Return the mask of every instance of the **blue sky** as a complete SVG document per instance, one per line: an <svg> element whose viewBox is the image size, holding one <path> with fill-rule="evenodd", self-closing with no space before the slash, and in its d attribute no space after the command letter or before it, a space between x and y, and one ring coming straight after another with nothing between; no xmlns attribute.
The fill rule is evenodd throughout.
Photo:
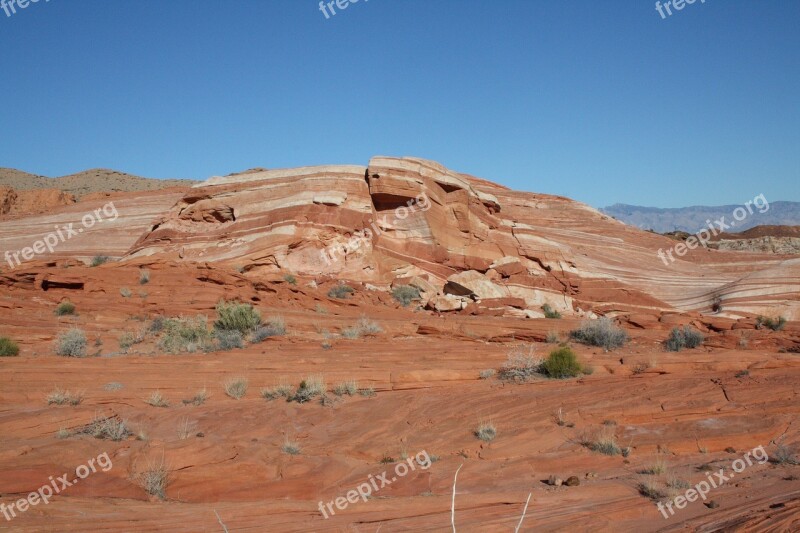
<svg viewBox="0 0 800 533"><path fill-rule="evenodd" d="M107 167L149 177L204 178L257 166L275 168L317 164L366 164L372 155L419 156L521 190L560 194L600 207L617 202L663 207L738 204L763 192L770 201L800 199L800 1L698 0L662 20L651 1L439 0L361 0L326 20L315 0L129 0L41 0L8 17L0 10L0 80L4 95L0 107L0 165L55 177L93 167Z"/></svg>

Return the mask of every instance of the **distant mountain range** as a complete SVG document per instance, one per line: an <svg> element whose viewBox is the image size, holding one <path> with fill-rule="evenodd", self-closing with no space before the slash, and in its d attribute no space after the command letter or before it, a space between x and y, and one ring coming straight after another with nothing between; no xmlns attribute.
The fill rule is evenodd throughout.
<svg viewBox="0 0 800 533"><path fill-rule="evenodd" d="M776 201L768 203L769 209L761 214L759 206L763 209L764 203L752 206L753 212L738 222L734 217L734 211L743 205L709 206L697 206L681 208L659 208L617 204L599 210L604 213L630 225L645 229L651 229L659 233L675 231L684 231L693 234L707 226L706 220L716 221L724 216L726 224L734 223L727 232L740 232L754 227L767 225L786 226L800 225L800 202ZM742 217L740 210L737 216Z"/></svg>
<svg viewBox="0 0 800 533"><path fill-rule="evenodd" d="M172 179L168 180L145 178L109 169L92 169L66 176L52 178L33 174L10 168L0 168L0 187L9 187L19 191L43 189L58 189L79 197L96 192L123 192L157 190L169 187L187 187L199 182L191 180Z"/></svg>

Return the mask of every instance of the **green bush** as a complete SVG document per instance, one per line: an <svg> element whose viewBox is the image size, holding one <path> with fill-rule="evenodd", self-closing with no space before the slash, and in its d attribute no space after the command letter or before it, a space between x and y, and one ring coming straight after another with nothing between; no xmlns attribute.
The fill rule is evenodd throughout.
<svg viewBox="0 0 800 533"><path fill-rule="evenodd" d="M288 283L292 285L297 285L297 280L295 276L290 274L286 274L283 279Z"/></svg>
<svg viewBox="0 0 800 533"><path fill-rule="evenodd" d="M328 293L328 297L332 298L343 299L347 298L351 294L355 292L353 288L347 285L341 284L331 288Z"/></svg>
<svg viewBox="0 0 800 533"><path fill-rule="evenodd" d="M416 300L420 299L420 291L418 288L408 285L401 285L394 288L392 292L394 299L401 303L402 307L406 307Z"/></svg>
<svg viewBox="0 0 800 533"><path fill-rule="evenodd" d="M559 319L563 316L557 311L552 309L552 307L547 303L542 306L542 311L544 312L545 318L550 319Z"/></svg>
<svg viewBox="0 0 800 533"><path fill-rule="evenodd" d="M759 316L756 325L757 329L762 329L760 328L765 327L774 331L779 331L783 329L787 321L783 316L775 318L771 318Z"/></svg>
<svg viewBox="0 0 800 533"><path fill-rule="evenodd" d="M91 267L96 267L106 263L110 261L110 257L98 255L98 256L93 257L90 264Z"/></svg>
<svg viewBox="0 0 800 533"><path fill-rule="evenodd" d="M6 337L0 337L0 357L11 357L18 356L19 352L19 348L17 343Z"/></svg>
<svg viewBox="0 0 800 533"><path fill-rule="evenodd" d="M581 374L582 367L578 360L576 355L569 347L563 346L552 351L543 363L541 368L548 377L556 379L561 379L575 377Z"/></svg>
<svg viewBox="0 0 800 533"><path fill-rule="evenodd" d="M614 325L611 319L603 317L597 320L590 320L584 321L578 329L570 332L570 336L575 340L584 344L601 347L608 351L621 347L628 341L628 335L620 328Z"/></svg>
<svg viewBox="0 0 800 533"><path fill-rule="evenodd" d="M252 305L243 303L220 301L216 308L218 318L214 324L215 329L230 331L235 330L245 335L256 329L261 323L261 317L257 310L256 311Z"/></svg>
<svg viewBox="0 0 800 533"><path fill-rule="evenodd" d="M682 328L678 327L672 329L668 338L665 342L665 346L668 351L678 352L685 348L694 348L702 344L705 338L701 333L693 329L687 325Z"/></svg>
<svg viewBox="0 0 800 533"><path fill-rule="evenodd" d="M64 301L59 304L56 308L54 312L56 316L74 315L76 308L74 304L68 301Z"/></svg>
<svg viewBox="0 0 800 533"><path fill-rule="evenodd" d="M59 335L56 342L55 350L57 355L68 357L86 357L87 340L84 332L78 328L73 328Z"/></svg>
<svg viewBox="0 0 800 533"><path fill-rule="evenodd" d="M160 349L170 353L206 351L210 348L211 335L208 330L206 317L201 316L192 318L187 317L158 319L158 323L160 327L161 337L158 344Z"/></svg>

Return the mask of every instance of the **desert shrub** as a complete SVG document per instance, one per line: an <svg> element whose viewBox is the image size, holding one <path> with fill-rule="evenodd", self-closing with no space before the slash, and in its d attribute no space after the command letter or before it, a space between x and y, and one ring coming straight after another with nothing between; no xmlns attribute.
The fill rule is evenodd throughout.
<svg viewBox="0 0 800 533"><path fill-rule="evenodd" d="M267 323L256 328L251 337L251 343L260 343L270 337L277 336L281 336L286 334L286 327L284 319L281 317L273 317L268 320Z"/></svg>
<svg viewBox="0 0 800 533"><path fill-rule="evenodd" d="M558 426L565 427L574 427L574 423L568 421L566 413L561 406L559 409L553 413L553 419Z"/></svg>
<svg viewBox="0 0 800 533"><path fill-rule="evenodd" d="M126 350L132 346L138 344L142 343L144 340L144 335L142 332L138 333L130 332L125 332L119 337L118 342L121 349Z"/></svg>
<svg viewBox="0 0 800 533"><path fill-rule="evenodd" d="M375 387L369 386L371 387L366 387L359 390L358 392L360 396L365 397L372 397L376 396L376 392L374 388Z"/></svg>
<svg viewBox="0 0 800 533"><path fill-rule="evenodd" d="M701 333L688 326L684 326L684 328L676 327L672 329L669 336L665 342L665 346L668 351L677 352L681 351L684 348L694 348L702 344L705 338Z"/></svg>
<svg viewBox="0 0 800 533"><path fill-rule="evenodd" d="M166 498L166 490L169 483L169 472L163 460L151 463L141 472L136 477L137 481L147 494L157 497L162 500Z"/></svg>
<svg viewBox="0 0 800 533"><path fill-rule="evenodd" d="M392 292L394 299L401 303L402 307L406 307L412 303L411 302L420 298L420 291L418 288L408 285L401 285L394 288Z"/></svg>
<svg viewBox="0 0 800 533"><path fill-rule="evenodd" d="M198 391L191 399L187 400L183 400L184 405L189 405L189 404L197 406L203 405L209 397L207 390L205 388Z"/></svg>
<svg viewBox="0 0 800 533"><path fill-rule="evenodd" d="M554 331L549 331L546 336L546 342L550 344L557 344L561 342L560 334L558 332Z"/></svg>
<svg viewBox="0 0 800 533"><path fill-rule="evenodd" d="M194 431L194 422L190 421L188 417L182 417L178 423L177 430L177 435L180 440L186 440L191 436Z"/></svg>
<svg viewBox="0 0 800 533"><path fill-rule="evenodd" d="M238 400L245 396L248 388L248 382L246 378L239 377L237 378L229 378L224 384L224 389L227 395L232 398Z"/></svg>
<svg viewBox="0 0 800 533"><path fill-rule="evenodd" d="M646 468L642 471L643 474L654 475L660 475L664 474L667 470L667 464L665 458L659 454L651 465Z"/></svg>
<svg viewBox="0 0 800 533"><path fill-rule="evenodd" d="M160 391L154 391L144 402L154 407L168 407L169 403L166 398L162 395Z"/></svg>
<svg viewBox="0 0 800 533"><path fill-rule="evenodd" d="M162 316L156 316L146 330L150 333L156 334L161 332L164 328L167 319Z"/></svg>
<svg viewBox="0 0 800 533"><path fill-rule="evenodd" d="M761 329L764 327L774 331L778 331L782 330L785 326L787 320L782 316L775 318L758 316L756 325L757 329Z"/></svg>
<svg viewBox="0 0 800 533"><path fill-rule="evenodd" d="M557 311L552 309L551 305L546 303L542 306L542 310L544 314L546 319L559 319L563 316Z"/></svg>
<svg viewBox="0 0 800 533"><path fill-rule="evenodd" d="M542 360L534 356L534 344L516 346L510 350L507 360L501 368L499 375L500 379L509 381L524 382L536 376L540 371Z"/></svg>
<svg viewBox="0 0 800 533"><path fill-rule="evenodd" d="M217 342L218 349L225 351L235 349L243 348L244 344L244 340L241 332L237 330L215 330L214 336Z"/></svg>
<svg viewBox="0 0 800 533"><path fill-rule="evenodd" d="M0 357L11 357L18 356L19 352L19 348L18 344L9 338L5 337L0 337Z"/></svg>
<svg viewBox="0 0 800 533"><path fill-rule="evenodd" d="M481 421L475 429L473 433L479 440L486 442L492 441L496 437L497 433L496 428L492 422L488 421Z"/></svg>
<svg viewBox="0 0 800 533"><path fill-rule="evenodd" d="M599 433L595 439L583 441L583 444L591 450L600 453L611 456L618 455L623 453L617 442L613 429L607 427Z"/></svg>
<svg viewBox="0 0 800 533"><path fill-rule="evenodd" d="M287 399L291 397L293 390L291 386L287 384L281 384L271 388L265 388L261 390L261 395L263 399L270 400L274 400L282 397Z"/></svg>
<svg viewBox="0 0 800 533"><path fill-rule="evenodd" d="M110 261L110 257L106 256L99 255L93 257L90 263L91 268L92 267L96 267L104 264Z"/></svg>
<svg viewBox="0 0 800 533"><path fill-rule="evenodd" d="M367 335L371 335L381 333L383 330L380 325L373 321L366 318L367 317L361 317L356 324L356 328L358 328L361 333Z"/></svg>
<svg viewBox="0 0 800 533"><path fill-rule="evenodd" d="M81 433L90 435L97 439L120 441L133 434L132 433L125 422L114 417L97 417L89 424L82 429Z"/></svg>
<svg viewBox="0 0 800 533"><path fill-rule="evenodd" d="M59 388L57 388L49 394L46 399L48 405L67 405L78 406L83 400L83 395L79 392L73 394L66 390Z"/></svg>
<svg viewBox="0 0 800 533"><path fill-rule="evenodd" d="M216 308L218 318L213 325L216 329L229 331L234 330L238 331L244 335L249 333L258 327L261 323L261 317L259 313L252 305L235 302L220 301Z"/></svg>
<svg viewBox="0 0 800 533"><path fill-rule="evenodd" d="M357 328L353 327L349 327L341 330L341 334L344 338L353 340L360 338L361 332Z"/></svg>
<svg viewBox="0 0 800 533"><path fill-rule="evenodd" d="M493 369L485 369L487 370L482 370L479 374L480 379L486 380L492 378L496 373L497 372Z"/></svg>
<svg viewBox="0 0 800 533"><path fill-rule="evenodd" d="M145 269L143 269L139 271L139 284L142 285L149 283L150 279L150 271Z"/></svg>
<svg viewBox="0 0 800 533"><path fill-rule="evenodd" d="M126 287L124 287L120 289L120 293L122 297L126 298L130 298L132 295L132 293L130 289Z"/></svg>
<svg viewBox="0 0 800 533"><path fill-rule="evenodd" d="M355 381L347 381L337 384L334 388L334 393L338 396L345 396L343 395L354 396L358 391L358 383Z"/></svg>
<svg viewBox="0 0 800 533"><path fill-rule="evenodd" d="M301 453L301 449L298 443L290 440L287 438L284 442L282 446L282 451L287 454L292 455L298 455Z"/></svg>
<svg viewBox="0 0 800 533"><path fill-rule="evenodd" d="M355 292L353 288L347 285L343 284L338 284L330 289L328 293L328 297L332 298L343 299L347 298L351 294Z"/></svg>
<svg viewBox="0 0 800 533"><path fill-rule="evenodd" d="M660 500L667 497L666 491L662 490L656 480L648 479L644 479L638 485L639 493L653 500Z"/></svg>
<svg viewBox="0 0 800 533"><path fill-rule="evenodd" d="M85 333L76 327L60 334L57 339L55 349L57 355L68 357L85 357L86 353L87 341Z"/></svg>
<svg viewBox="0 0 800 533"><path fill-rule="evenodd" d="M690 488L691 486L690 482L684 479L679 478L673 475L670 475L665 483L667 487L678 490L684 490Z"/></svg>
<svg viewBox="0 0 800 533"><path fill-rule="evenodd" d="M627 342L628 336L625 331L615 325L612 320L606 317L595 320L585 320L578 329L570 332L570 336L575 340L584 344L601 347L608 351L621 347Z"/></svg>
<svg viewBox="0 0 800 533"><path fill-rule="evenodd" d="M56 308L54 312L56 316L75 315L76 306L72 303L68 301L64 301L59 304Z"/></svg>
<svg viewBox="0 0 800 533"><path fill-rule="evenodd" d="M286 274L283 279L288 283L292 285L297 285L297 280L295 276L290 274Z"/></svg>
<svg viewBox="0 0 800 533"><path fill-rule="evenodd" d="M209 348L211 336L207 326L206 317L181 317L179 318L169 318L158 321L161 328L161 336L158 343L159 348L169 353L176 353L187 352L192 353Z"/></svg>
<svg viewBox="0 0 800 533"><path fill-rule="evenodd" d="M135 344L135 335L130 332L125 332L119 337L118 342L121 349L126 350Z"/></svg>
<svg viewBox="0 0 800 533"><path fill-rule="evenodd" d="M318 396L323 396L327 390L324 380L321 376L311 376L302 381L294 393L286 401L294 401L298 403L305 403Z"/></svg>
<svg viewBox="0 0 800 533"><path fill-rule="evenodd" d="M363 317L358 320L354 326L342 329L341 334L344 338L351 339L357 339L364 335L373 335L383 332L382 328L377 323L366 318L367 317Z"/></svg>
<svg viewBox="0 0 800 533"><path fill-rule="evenodd" d="M796 457L795 449L784 444L779 444L776 449L771 458L773 463L783 465L795 465L800 464Z"/></svg>
<svg viewBox="0 0 800 533"><path fill-rule="evenodd" d="M578 376L582 371L582 367L578 360L576 355L569 347L563 346L552 351L547 358L541 365L544 373L550 378L559 379L574 377Z"/></svg>

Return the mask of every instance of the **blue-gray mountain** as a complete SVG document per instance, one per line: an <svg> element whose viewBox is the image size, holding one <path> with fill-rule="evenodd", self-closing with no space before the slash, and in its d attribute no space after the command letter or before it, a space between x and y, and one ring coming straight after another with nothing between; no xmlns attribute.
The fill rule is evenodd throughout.
<svg viewBox="0 0 800 533"><path fill-rule="evenodd" d="M740 222L735 221L733 215L735 209L742 207L741 205L711 206L697 206L681 208L659 208L617 204L599 210L604 213L630 225L645 229L651 229L659 233L678 231L694 233L708 226L707 220L715 221L725 216L725 224L736 223L727 232L740 232L756 226L771 225L800 225L800 202L776 201L769 203L769 209L762 213L756 208Z"/></svg>

